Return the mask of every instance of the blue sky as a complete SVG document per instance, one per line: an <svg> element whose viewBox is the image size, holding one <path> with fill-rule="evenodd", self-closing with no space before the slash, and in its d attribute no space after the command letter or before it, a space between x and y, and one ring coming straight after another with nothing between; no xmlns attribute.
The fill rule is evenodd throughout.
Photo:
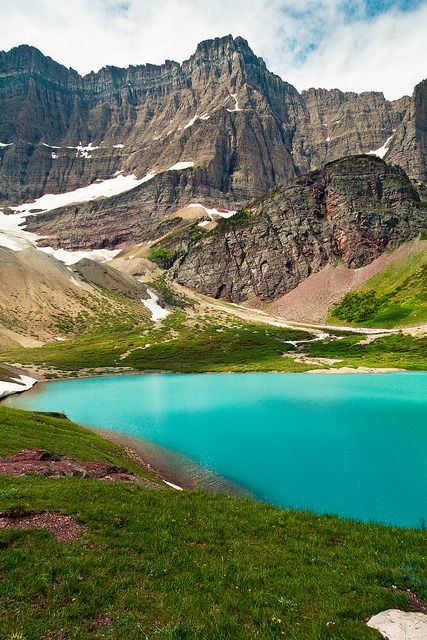
<svg viewBox="0 0 427 640"><path fill-rule="evenodd" d="M270 69L301 90L312 86L356 91L382 90L390 100L412 91L414 85L427 76L427 0L244 0L106 0L0 0L0 15L1 23L0 48L5 50L22 43L32 44L55 59L84 73L108 64L120 66L150 62L160 64L166 59L184 60L193 53L198 41L231 33L245 37L256 54L263 57Z"/></svg>

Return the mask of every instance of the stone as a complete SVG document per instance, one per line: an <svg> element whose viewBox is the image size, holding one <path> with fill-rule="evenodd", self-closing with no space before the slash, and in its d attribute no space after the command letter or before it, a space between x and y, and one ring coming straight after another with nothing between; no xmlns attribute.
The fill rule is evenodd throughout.
<svg viewBox="0 0 427 640"><path fill-rule="evenodd" d="M390 609L379 613L372 617L367 623L368 626L379 631L386 640L425 640L427 637L427 615L419 612L406 612L395 609Z"/></svg>

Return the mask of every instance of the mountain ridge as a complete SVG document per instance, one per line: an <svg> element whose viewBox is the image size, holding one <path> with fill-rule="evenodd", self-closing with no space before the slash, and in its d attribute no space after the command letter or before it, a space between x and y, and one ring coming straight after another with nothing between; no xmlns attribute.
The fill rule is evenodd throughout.
<svg viewBox="0 0 427 640"><path fill-rule="evenodd" d="M132 65L125 69L109 66L83 76L45 56L35 48L25 44L0 54L0 106L3 115L0 125L0 203L15 204L49 193L69 191L92 182L109 178L119 171L142 176L156 168L164 169L182 160L191 160L204 171L199 181L207 183L219 200L228 202L232 208L299 174L319 167L326 162L346 155L378 149L392 136L405 142L392 152L413 178L425 179L425 153L423 148L413 162L413 143L409 144L399 129L406 117L406 130L422 131L426 117L411 97L388 102L381 92L342 92L338 90L309 89L300 93L290 84L268 70L262 58L257 57L244 38L228 36L200 42L194 54L182 63L167 61L162 65ZM183 203L178 194L176 205Z"/></svg>

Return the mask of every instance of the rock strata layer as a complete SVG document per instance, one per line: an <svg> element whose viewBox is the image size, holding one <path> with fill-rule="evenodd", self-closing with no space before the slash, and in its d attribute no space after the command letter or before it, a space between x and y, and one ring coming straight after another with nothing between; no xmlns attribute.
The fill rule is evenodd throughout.
<svg viewBox="0 0 427 640"><path fill-rule="evenodd" d="M193 191L213 205L228 203L232 208L301 173L321 167L325 163L347 155L383 149L415 179L426 179L426 81L417 85L412 98L389 101L379 92L354 93L335 90L311 89L302 93L268 70L263 60L254 54L245 39L228 36L200 43L194 55L181 64L168 60L161 66L146 64L122 69L110 66L84 76L55 62L33 47L21 46L0 54L0 203L16 204L31 200L45 193L61 193L111 177L118 171L143 177L150 171L160 172L180 161L193 161L196 169L189 189L181 182L172 192L168 181L159 185L156 198L150 200L150 207L160 212L166 203L186 204Z"/></svg>

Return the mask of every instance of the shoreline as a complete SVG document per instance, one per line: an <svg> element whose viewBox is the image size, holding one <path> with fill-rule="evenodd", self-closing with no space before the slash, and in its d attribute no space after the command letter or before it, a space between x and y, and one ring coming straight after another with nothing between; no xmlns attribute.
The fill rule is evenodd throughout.
<svg viewBox="0 0 427 640"><path fill-rule="evenodd" d="M168 375L221 375L276 374L299 375L349 375L353 374L357 375L407 373L426 373L426 370L417 370L387 367L369 367L359 366L355 368L347 366L312 369L305 371L280 371L276 370L266 371L216 371L194 372L185 372L166 370L137 370L107 371L103 370L96 374L56 377L49 378L32 371L6 365L1 365L10 369L12 375L32 380L31 386L23 386L19 388L5 389L0 396L0 404L12 396L30 392L37 392L43 384L55 382L112 377L134 376L155 374ZM4 381L0 379L0 385L10 384L14 387L22 386L16 382ZM38 378L32 377L38 374ZM32 376L27 375L32 372Z"/></svg>
<svg viewBox="0 0 427 640"><path fill-rule="evenodd" d="M187 457L170 449L143 439L120 432L88 425L82 425L112 442L121 446L126 454L132 461L136 462L162 482L176 490L187 491L202 489L209 492L218 492L241 497L253 496L249 491L242 487L213 472Z"/></svg>

